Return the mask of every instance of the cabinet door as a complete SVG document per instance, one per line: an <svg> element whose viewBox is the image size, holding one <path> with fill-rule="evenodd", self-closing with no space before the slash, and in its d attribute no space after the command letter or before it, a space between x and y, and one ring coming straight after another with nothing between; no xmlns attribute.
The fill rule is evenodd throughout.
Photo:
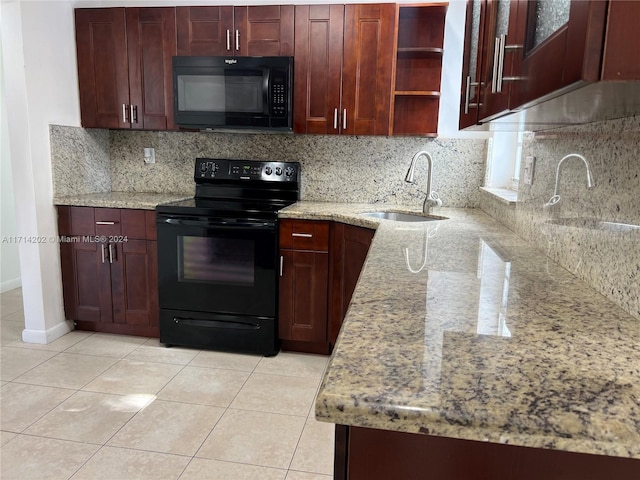
<svg viewBox="0 0 640 480"><path fill-rule="evenodd" d="M125 242L109 244L109 257L112 261L111 266L111 277L113 297L113 310L114 322L125 324L133 329L139 328L137 334L148 334L142 327L158 327L157 268L157 242L131 239Z"/></svg>
<svg viewBox="0 0 640 480"><path fill-rule="evenodd" d="M105 243L99 243L95 241L96 230L95 209L90 207L58 207L58 230L60 235L65 237L69 240L61 243L61 259L64 303L66 317L71 320L96 324L112 322L111 278Z"/></svg>
<svg viewBox="0 0 640 480"><path fill-rule="evenodd" d="M279 337L283 340L310 342L325 342L327 337L327 300L328 278L328 253L290 250L281 250L282 260L282 274L280 278L279 301Z"/></svg>
<svg viewBox="0 0 640 480"><path fill-rule="evenodd" d="M600 72L607 7L607 2L599 0L556 0L552 2L530 2L519 0L520 6L518 14L525 25L524 47L521 71L521 81L517 82L518 94L513 106L518 106L533 101L571 85L579 86L581 81L596 81L600 79Z"/></svg>
<svg viewBox="0 0 640 480"><path fill-rule="evenodd" d="M234 32L233 45L235 55L250 56L293 56L294 48L294 5L272 5L270 6L246 6L234 8Z"/></svg>
<svg viewBox="0 0 640 480"><path fill-rule="evenodd" d="M369 134L386 135L390 134L390 114L395 30L397 13L396 4L365 4L361 5L345 5L345 25L343 59L341 129L342 133L353 135Z"/></svg>
<svg viewBox="0 0 640 480"><path fill-rule="evenodd" d="M173 119L173 100L172 57L176 55L175 9L171 8L126 8L127 26L127 41L129 68L130 96L130 120L132 128L159 130L176 128Z"/></svg>
<svg viewBox="0 0 640 480"><path fill-rule="evenodd" d="M329 326L328 337L331 344L335 344L359 277L368 253L375 231L371 229L347 225L339 223L332 223L330 257L330 297Z"/></svg>
<svg viewBox="0 0 640 480"><path fill-rule="evenodd" d="M466 20L464 44L461 99L459 123L460 130L477 123L481 89L482 75L481 49L484 36L484 21L486 13L486 0L467 0Z"/></svg>
<svg viewBox="0 0 640 480"><path fill-rule="evenodd" d="M294 104L294 133L336 134L340 132L339 124L342 72L344 5L295 6L295 21Z"/></svg>
<svg viewBox="0 0 640 480"><path fill-rule="evenodd" d="M232 55L233 7L227 6L220 7L206 6L194 6L190 7L176 7L177 51L178 56L201 56Z"/></svg>
<svg viewBox="0 0 640 480"><path fill-rule="evenodd" d="M86 128L128 128L129 82L128 78L127 47L125 28L125 8L99 8L95 9L75 9L77 59L80 103L82 126Z"/></svg>
<svg viewBox="0 0 640 480"><path fill-rule="evenodd" d="M482 83L481 104L479 108L479 117L483 122L507 113L514 102L510 100L513 83L520 78L524 29L523 17L518 15L519 0L487 0L485 27L482 50Z"/></svg>

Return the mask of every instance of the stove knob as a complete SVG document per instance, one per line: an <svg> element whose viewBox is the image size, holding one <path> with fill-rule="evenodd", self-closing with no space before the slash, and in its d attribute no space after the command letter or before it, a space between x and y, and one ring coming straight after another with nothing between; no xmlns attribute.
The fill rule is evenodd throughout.
<svg viewBox="0 0 640 480"><path fill-rule="evenodd" d="M265 174L267 175L271 175L273 171L273 170L270 166L266 166L265 169Z"/></svg>
<svg viewBox="0 0 640 480"><path fill-rule="evenodd" d="M295 173L295 171L294 167L288 166L284 169L285 176L290 177Z"/></svg>
<svg viewBox="0 0 640 480"><path fill-rule="evenodd" d="M284 170L280 167L276 167L275 172L277 176L278 174L278 176L282 175L283 171Z"/></svg>

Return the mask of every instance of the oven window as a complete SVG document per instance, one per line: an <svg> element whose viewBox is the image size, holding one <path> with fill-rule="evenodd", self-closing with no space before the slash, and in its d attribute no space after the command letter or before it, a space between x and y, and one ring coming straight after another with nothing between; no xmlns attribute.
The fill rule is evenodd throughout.
<svg viewBox="0 0 640 480"><path fill-rule="evenodd" d="M210 237L188 236L178 236L178 281L183 282L191 282L216 284L254 286L254 241L245 239L234 239Z"/></svg>
<svg viewBox="0 0 640 480"><path fill-rule="evenodd" d="M178 88L178 110L190 112L246 113L262 113L264 108L263 101L263 75L228 75L181 75L177 76Z"/></svg>

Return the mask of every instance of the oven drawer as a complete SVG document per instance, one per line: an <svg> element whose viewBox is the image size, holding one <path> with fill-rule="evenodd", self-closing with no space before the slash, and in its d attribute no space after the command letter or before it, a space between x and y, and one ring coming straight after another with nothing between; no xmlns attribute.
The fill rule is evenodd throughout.
<svg viewBox="0 0 640 480"><path fill-rule="evenodd" d="M327 252L329 245L329 222L323 221L288 219L280 219L280 248L289 249Z"/></svg>

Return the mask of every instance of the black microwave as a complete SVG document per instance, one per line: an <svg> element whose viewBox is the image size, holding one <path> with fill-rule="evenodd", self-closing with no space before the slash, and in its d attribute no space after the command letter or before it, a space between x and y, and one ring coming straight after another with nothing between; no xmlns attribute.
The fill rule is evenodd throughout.
<svg viewBox="0 0 640 480"><path fill-rule="evenodd" d="M174 116L175 123L181 127L193 129L246 129L291 132L293 124L292 98L293 84L293 57L271 57L173 56Z"/></svg>

